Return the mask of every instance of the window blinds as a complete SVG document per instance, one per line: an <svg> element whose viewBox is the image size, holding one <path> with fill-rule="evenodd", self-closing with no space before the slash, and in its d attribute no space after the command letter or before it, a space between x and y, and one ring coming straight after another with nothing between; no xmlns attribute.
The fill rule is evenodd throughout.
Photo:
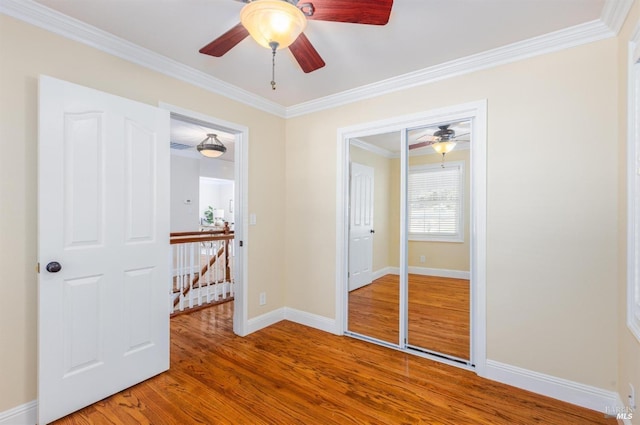
<svg viewBox="0 0 640 425"><path fill-rule="evenodd" d="M439 165L435 167L429 166L413 167L409 170L408 181L408 192L409 234L419 236L439 236L455 238L461 236L462 192L462 168L460 164L451 164L442 169Z"/></svg>

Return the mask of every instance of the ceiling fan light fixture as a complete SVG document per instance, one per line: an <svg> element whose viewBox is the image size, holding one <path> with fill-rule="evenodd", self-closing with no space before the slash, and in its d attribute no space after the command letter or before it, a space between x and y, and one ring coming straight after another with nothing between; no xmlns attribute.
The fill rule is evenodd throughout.
<svg viewBox="0 0 640 425"><path fill-rule="evenodd" d="M306 28L307 20L303 12L292 4L285 0L254 0L244 6L240 14L241 22L253 39L265 48L272 49L275 42L277 49L283 49L289 47Z"/></svg>
<svg viewBox="0 0 640 425"><path fill-rule="evenodd" d="M216 134L207 134L207 136L201 143L196 146L197 150L204 156L210 158L215 158L219 157L226 152L227 149L222 142L218 139Z"/></svg>
<svg viewBox="0 0 640 425"><path fill-rule="evenodd" d="M451 152L456 145L456 142L449 140L447 141L442 141L435 143L431 145L436 152L443 155L448 153Z"/></svg>

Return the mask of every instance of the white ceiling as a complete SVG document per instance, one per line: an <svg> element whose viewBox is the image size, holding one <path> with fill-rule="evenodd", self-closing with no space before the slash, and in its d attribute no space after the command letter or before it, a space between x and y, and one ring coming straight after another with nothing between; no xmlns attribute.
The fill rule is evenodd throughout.
<svg viewBox="0 0 640 425"><path fill-rule="evenodd" d="M389 22L385 27L317 21L309 21L305 33L328 65L310 74L303 73L287 50L279 51L276 57L277 91L271 91L271 52L248 37L220 59L198 53L199 49L238 23L242 3L234 0L35 0L40 4L244 90L283 107L289 107L428 68L444 63L600 19L607 3L625 0L395 0Z"/></svg>
<svg viewBox="0 0 640 425"><path fill-rule="evenodd" d="M205 139L207 134L211 133L216 134L219 140L224 144L227 149L225 153L216 159L232 162L234 161L235 149L235 136L218 129L213 128L207 124L193 120L179 119L172 116L170 124L170 142L188 146L190 148L180 148L179 151L184 156L200 159L206 161L211 159L203 157L197 150L196 146ZM177 153L176 149L172 149L172 153Z"/></svg>

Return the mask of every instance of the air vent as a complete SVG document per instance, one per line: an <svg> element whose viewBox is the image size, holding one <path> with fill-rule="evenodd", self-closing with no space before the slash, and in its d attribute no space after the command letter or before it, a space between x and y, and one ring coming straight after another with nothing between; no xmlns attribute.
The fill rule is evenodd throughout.
<svg viewBox="0 0 640 425"><path fill-rule="evenodd" d="M170 147L171 149L180 150L184 150L192 148L192 146L179 143L175 142L170 142Z"/></svg>

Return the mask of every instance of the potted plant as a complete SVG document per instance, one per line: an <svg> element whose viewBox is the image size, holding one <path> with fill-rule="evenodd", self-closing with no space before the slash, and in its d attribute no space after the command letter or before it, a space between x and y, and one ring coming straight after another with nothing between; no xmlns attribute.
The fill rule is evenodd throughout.
<svg viewBox="0 0 640 425"><path fill-rule="evenodd" d="M214 211L212 206L208 206L208 208L204 211L204 215L206 223L210 225L214 222Z"/></svg>

